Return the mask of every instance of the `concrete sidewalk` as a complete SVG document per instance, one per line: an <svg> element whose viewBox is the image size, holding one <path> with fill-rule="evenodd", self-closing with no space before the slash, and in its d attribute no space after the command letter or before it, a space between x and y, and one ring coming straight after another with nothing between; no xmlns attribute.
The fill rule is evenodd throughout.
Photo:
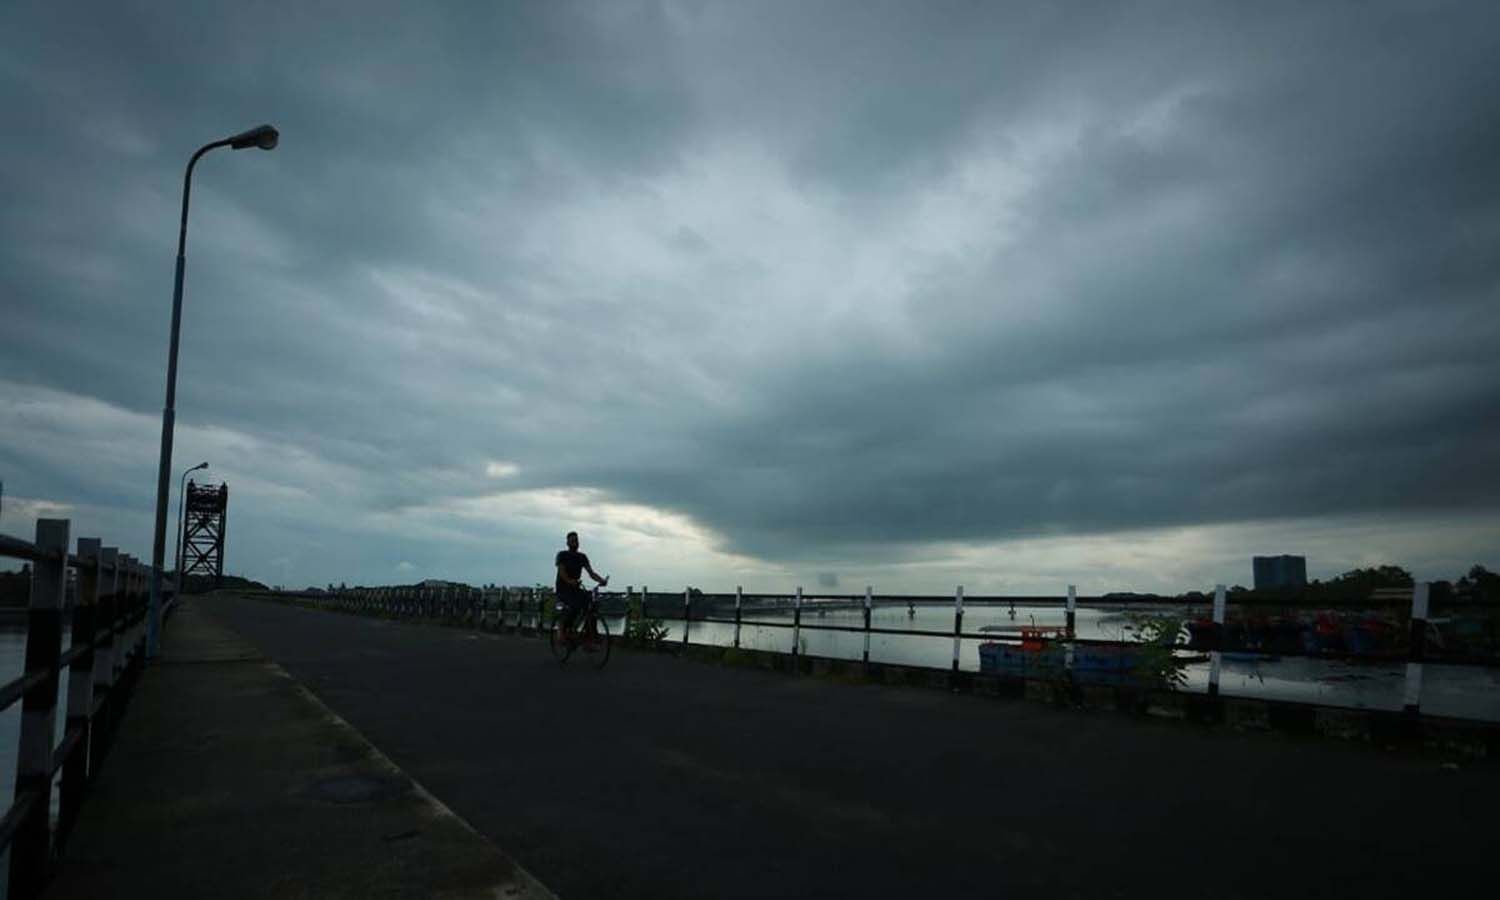
<svg viewBox="0 0 1500 900"><path fill-rule="evenodd" d="M45 896L53 898L148 897L403 898L545 898L553 895L395 766L356 731L256 649L188 601L166 628L162 655L147 672L125 718L117 742L84 805L80 823L62 855L60 874Z"/></svg>

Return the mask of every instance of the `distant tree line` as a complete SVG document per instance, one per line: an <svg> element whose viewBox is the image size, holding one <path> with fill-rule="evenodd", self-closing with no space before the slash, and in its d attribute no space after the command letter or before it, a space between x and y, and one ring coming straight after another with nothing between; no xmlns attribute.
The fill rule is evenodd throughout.
<svg viewBox="0 0 1500 900"><path fill-rule="evenodd" d="M1377 591L1412 587L1415 583L1412 574L1401 566L1387 565L1353 569L1326 581L1315 579L1305 586L1255 591L1237 584L1228 590L1239 603L1259 600L1313 604L1341 604L1367 601ZM1433 603L1500 604L1500 575L1476 563L1466 574L1455 581L1442 580L1431 583L1430 598Z"/></svg>

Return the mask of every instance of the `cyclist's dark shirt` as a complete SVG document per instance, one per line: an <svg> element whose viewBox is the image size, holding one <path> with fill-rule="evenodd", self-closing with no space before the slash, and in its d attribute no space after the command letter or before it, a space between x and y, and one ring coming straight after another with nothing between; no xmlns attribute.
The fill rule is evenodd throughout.
<svg viewBox="0 0 1500 900"><path fill-rule="evenodd" d="M555 561L555 566L562 566L567 575L571 578L576 579L580 578L583 569L589 565L588 557L584 553L565 549L558 552ZM556 589L560 592L579 590L581 587L564 582L560 572L556 582Z"/></svg>

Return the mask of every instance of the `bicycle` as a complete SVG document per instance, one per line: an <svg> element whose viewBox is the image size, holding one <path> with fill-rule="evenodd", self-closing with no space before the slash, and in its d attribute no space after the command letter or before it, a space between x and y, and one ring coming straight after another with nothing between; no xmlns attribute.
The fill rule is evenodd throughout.
<svg viewBox="0 0 1500 900"><path fill-rule="evenodd" d="M590 659L594 669L602 669L609 659L611 639L607 622L599 612L599 590L596 586L591 593L589 603L575 619L574 626L567 634L563 633L563 621L567 606L559 599L554 606L554 618L549 634L549 647L555 659L561 664L565 664L575 651L582 650Z"/></svg>

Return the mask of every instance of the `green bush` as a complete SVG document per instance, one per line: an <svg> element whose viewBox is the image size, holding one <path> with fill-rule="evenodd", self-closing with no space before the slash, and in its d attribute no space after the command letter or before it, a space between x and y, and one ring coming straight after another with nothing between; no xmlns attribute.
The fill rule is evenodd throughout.
<svg viewBox="0 0 1500 900"><path fill-rule="evenodd" d="M1134 669L1134 675L1148 686L1174 690L1186 686L1188 662L1176 654L1176 647L1180 644L1185 623L1183 617L1163 614L1133 613L1129 616L1130 624L1123 629L1141 643L1141 660Z"/></svg>
<svg viewBox="0 0 1500 900"><path fill-rule="evenodd" d="M644 646L658 644L666 640L671 630L659 619L648 619L644 618L641 596L632 594L627 610L623 638L628 643Z"/></svg>

